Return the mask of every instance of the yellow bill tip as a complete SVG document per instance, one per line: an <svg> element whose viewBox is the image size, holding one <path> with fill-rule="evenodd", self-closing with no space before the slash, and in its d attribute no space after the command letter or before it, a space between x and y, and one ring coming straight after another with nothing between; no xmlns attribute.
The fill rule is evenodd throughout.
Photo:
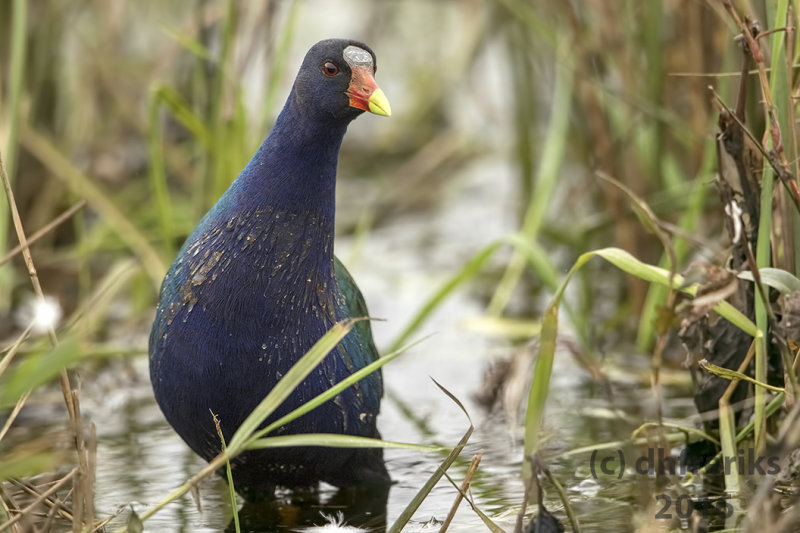
<svg viewBox="0 0 800 533"><path fill-rule="evenodd" d="M377 88L368 99L369 111L377 115L386 116L391 116L391 108L388 100L381 88Z"/></svg>

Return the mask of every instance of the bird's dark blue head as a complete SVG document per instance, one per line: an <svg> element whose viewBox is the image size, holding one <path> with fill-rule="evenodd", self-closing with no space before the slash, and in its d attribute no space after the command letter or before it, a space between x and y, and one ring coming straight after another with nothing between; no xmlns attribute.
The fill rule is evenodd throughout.
<svg viewBox="0 0 800 533"><path fill-rule="evenodd" d="M388 100L374 79L376 64L375 55L367 45L358 41L343 39L328 39L316 43L307 53L297 75L290 94L270 134L226 194L214 208L215 214L225 217L232 210L242 210L245 206L260 207L267 205L279 209L296 212L314 212L322 215L332 223L334 216L334 197L336 172L339 149L349 123L365 111L385 116L392 114Z"/></svg>
<svg viewBox="0 0 800 533"><path fill-rule="evenodd" d="M308 119L328 121L332 118L336 121L349 122L364 111L369 111L378 115L389 116L391 111L388 101L374 79L377 64L373 51L365 44L357 41L342 39L330 39L317 42L307 53L296 78L292 92L293 103Z"/></svg>

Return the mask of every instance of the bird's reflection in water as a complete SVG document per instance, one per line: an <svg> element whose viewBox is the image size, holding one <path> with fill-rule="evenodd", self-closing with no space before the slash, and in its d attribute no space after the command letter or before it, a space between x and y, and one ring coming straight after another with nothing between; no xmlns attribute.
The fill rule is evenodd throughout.
<svg viewBox="0 0 800 533"><path fill-rule="evenodd" d="M386 510L390 486L371 486L367 488L344 487L333 494L316 490L298 490L267 500L246 503L238 510L241 532L261 533L280 531L302 532L312 528L334 522L376 533L386 532ZM232 520L225 532L230 533L236 531Z"/></svg>

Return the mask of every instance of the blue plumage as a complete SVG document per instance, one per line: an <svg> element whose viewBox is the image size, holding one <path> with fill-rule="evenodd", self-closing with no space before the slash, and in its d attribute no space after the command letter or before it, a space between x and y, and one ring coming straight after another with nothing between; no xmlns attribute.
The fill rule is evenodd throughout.
<svg viewBox="0 0 800 533"><path fill-rule="evenodd" d="M366 110L389 115L388 104L374 81L374 53L361 42L328 39L317 44L307 54L285 106L272 131L247 166L188 238L165 278L150 339L150 373L156 399L170 424L196 453L209 460L219 453L220 444L210 411L219 416L225 438L229 440L239 425L297 360L338 320L368 315L363 297L349 274L333 255L336 169L339 148L349 122ZM389 481L380 449L339 449L316 447L294 447L246 452L233 463L234 485L245 493L270 493L275 486L310 486L321 480L339 486L361 483L385 483ZM379 437L376 425L382 391L382 376L375 372L332 400L276 431L272 435L319 432ZM368 322L361 322L298 388L268 421L275 420L376 359L377 355Z"/></svg>

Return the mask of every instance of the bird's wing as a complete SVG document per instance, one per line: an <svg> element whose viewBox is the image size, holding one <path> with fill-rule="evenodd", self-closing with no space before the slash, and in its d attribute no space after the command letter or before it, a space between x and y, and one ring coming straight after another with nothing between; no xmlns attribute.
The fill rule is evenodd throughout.
<svg viewBox="0 0 800 533"><path fill-rule="evenodd" d="M369 317L369 313L362 294L351 275L340 261L334 256L334 271L339 290L344 300L344 308L348 317L356 318ZM359 361L361 367L378 359L378 353L374 343L369 320L360 320L355 324L354 328L359 344L363 344L363 349L358 351L367 357L367 361Z"/></svg>

